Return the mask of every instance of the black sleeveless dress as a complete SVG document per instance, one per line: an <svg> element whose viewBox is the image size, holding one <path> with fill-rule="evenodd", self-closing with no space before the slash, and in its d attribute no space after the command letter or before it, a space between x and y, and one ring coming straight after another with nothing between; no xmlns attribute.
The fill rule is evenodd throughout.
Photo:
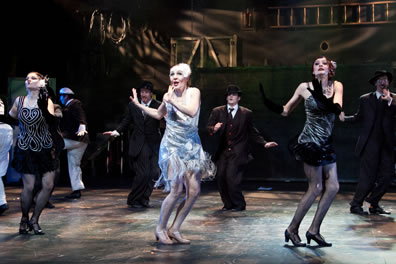
<svg viewBox="0 0 396 264"><path fill-rule="evenodd" d="M335 115L334 113L325 112L319 108L317 103L311 94L305 101L304 103L306 115L306 121L302 132L298 137L297 142L292 143L290 147L296 158L296 159L304 162L312 166L322 166L336 162L336 155L332 146L332 130L334 125Z"/></svg>
<svg viewBox="0 0 396 264"><path fill-rule="evenodd" d="M41 175L47 172L56 170L59 165L59 160L56 158L54 145L46 122L39 107L28 108L23 106L25 96L20 96L18 103L18 110L19 132L16 143L12 165L18 172L25 174L32 174Z"/></svg>

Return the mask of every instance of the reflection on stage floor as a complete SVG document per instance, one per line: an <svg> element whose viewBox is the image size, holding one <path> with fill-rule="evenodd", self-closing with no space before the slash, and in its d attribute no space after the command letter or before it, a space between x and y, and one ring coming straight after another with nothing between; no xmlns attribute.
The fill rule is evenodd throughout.
<svg viewBox="0 0 396 264"><path fill-rule="evenodd" d="M51 200L56 207L52 209L45 209L39 222L46 234L42 236L17 234L20 218L19 201L20 187L6 187L6 193L10 209L0 216L0 263L187 263L245 263L395 263L396 255L396 225L394 221L396 193L389 193L385 196L381 205L392 212L391 216L371 215L366 217L350 214L348 204L352 196L351 192L339 193L324 220L321 233L333 246L329 248L320 248L312 241L312 246L304 248L295 248L284 242L284 231L291 219L303 193L296 191L246 191L247 210L240 212L223 212L220 197L215 189L207 190L203 187L203 191L195 206L183 225L181 231L184 237L192 241L190 245L161 245L155 241L154 229L159 217L160 205L166 194L159 190L154 190L151 200L152 208L142 209L131 209L125 204L129 189L89 189L84 191L81 199L67 200L63 198L71 189L57 187ZM311 222L317 203L315 203L300 226L300 235L306 243L305 234Z"/></svg>

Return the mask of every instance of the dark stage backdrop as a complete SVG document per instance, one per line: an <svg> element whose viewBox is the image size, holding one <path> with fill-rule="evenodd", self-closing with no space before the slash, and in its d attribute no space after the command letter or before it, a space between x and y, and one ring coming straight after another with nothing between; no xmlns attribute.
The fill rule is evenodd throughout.
<svg viewBox="0 0 396 264"><path fill-rule="evenodd" d="M249 179L304 179L301 164L294 161L287 149L288 142L302 130L305 119L302 103L287 119L270 113L260 102L257 83L262 82L268 95L276 102L284 104L291 96L299 83L310 80L310 65L315 56L324 55L338 62L336 79L344 83L344 109L348 115L356 111L359 95L372 90L367 81L377 69L387 69L391 71L396 68L395 5L390 5L390 23L355 25L345 25L341 23L329 26L319 26L276 28L271 27L274 17L270 15L273 6L332 4L348 3L348 0L290 1L213 0L173 1L151 0L110 1L96 0L53 0L31 1L15 0L7 3L7 8L1 19L5 26L2 56L5 67L1 74L0 93L7 94L9 78L25 77L29 71L38 71L56 79L56 91L65 86L72 88L86 109L91 142L84 160L87 178L90 174L95 182L99 175L109 178L118 177L120 164L120 142L116 139L108 149L107 138L101 135L103 131L113 130L120 121L128 102L132 87L136 87L143 79L153 81L158 100L166 91L169 80L168 73L175 49L171 41L178 38L231 37L235 36L236 68L216 68L206 43L201 56L199 47L193 61L192 85L202 89L202 104L199 128L204 146L209 152L214 148L204 128L212 108L225 103L223 92L228 83L238 84L244 91L241 104L254 110L257 128L281 145L277 148L266 151L256 146L252 149L254 158L251 162L245 177ZM338 157L339 178L344 181L355 181L358 176L358 160L353 154L358 132L358 125L346 125L336 121L334 132L334 142ZM211 41L222 66L228 66L228 46L223 44L231 41ZM245 27L243 18L248 10L252 11L253 27ZM185 54L175 56L185 62L191 54L191 50L186 50ZM107 170L106 162L113 162L112 170ZM199 60L204 57L203 68L198 68ZM114 154L110 159L106 157L108 150ZM183 49L183 45L177 45L177 49ZM327 43L324 50L322 43Z"/></svg>

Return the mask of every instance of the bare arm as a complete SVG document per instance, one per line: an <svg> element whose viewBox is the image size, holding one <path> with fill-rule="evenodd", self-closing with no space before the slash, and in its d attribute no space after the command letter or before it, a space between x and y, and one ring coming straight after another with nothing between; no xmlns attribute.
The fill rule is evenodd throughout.
<svg viewBox="0 0 396 264"><path fill-rule="evenodd" d="M281 115L283 116L287 116L293 111L303 98L302 93L303 93L303 89L305 89L307 88L306 83L301 83L296 89L292 97L287 103L287 104L283 106L283 110L284 109Z"/></svg>
<svg viewBox="0 0 396 264"><path fill-rule="evenodd" d="M337 102L340 106L341 108L343 105L343 87L342 83L337 81L334 85L335 91L333 102L335 104L337 104Z"/></svg>
<svg viewBox="0 0 396 264"><path fill-rule="evenodd" d="M132 90L132 96L130 96L130 100L139 108L145 112L147 114L153 118L160 120L161 119L166 115L166 108L164 102L162 102L158 109L148 107L141 105L138 99L136 90L134 87ZM166 93L164 96L165 97Z"/></svg>
<svg viewBox="0 0 396 264"><path fill-rule="evenodd" d="M173 92L174 88L171 86L169 86L169 90L168 91L167 96L164 96L164 101L166 101L170 103L183 113L191 117L193 117L197 114L200 104L200 93L199 89L195 88L189 88L190 92L187 96L189 96L189 103L188 105L184 105L177 101L176 101L174 95L173 97Z"/></svg>
<svg viewBox="0 0 396 264"><path fill-rule="evenodd" d="M49 113L54 116L54 105L51 99L49 97L48 99L48 106L47 108Z"/></svg>
<svg viewBox="0 0 396 264"><path fill-rule="evenodd" d="M17 97L14 102L12 107L9 112L9 116L10 116L15 119L18 119L17 115L18 109L18 105L19 97Z"/></svg>

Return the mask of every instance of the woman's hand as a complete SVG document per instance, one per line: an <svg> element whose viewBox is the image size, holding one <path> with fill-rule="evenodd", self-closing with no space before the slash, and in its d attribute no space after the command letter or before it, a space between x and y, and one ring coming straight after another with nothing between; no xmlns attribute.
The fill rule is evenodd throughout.
<svg viewBox="0 0 396 264"><path fill-rule="evenodd" d="M132 102L137 106L141 105L140 104L140 103L138 99L137 93L135 88L132 88L132 96L130 96L130 98L131 102Z"/></svg>
<svg viewBox="0 0 396 264"><path fill-rule="evenodd" d="M174 92L174 87L171 85L169 85L168 92L164 95L163 100L164 101L172 104L172 100Z"/></svg>

